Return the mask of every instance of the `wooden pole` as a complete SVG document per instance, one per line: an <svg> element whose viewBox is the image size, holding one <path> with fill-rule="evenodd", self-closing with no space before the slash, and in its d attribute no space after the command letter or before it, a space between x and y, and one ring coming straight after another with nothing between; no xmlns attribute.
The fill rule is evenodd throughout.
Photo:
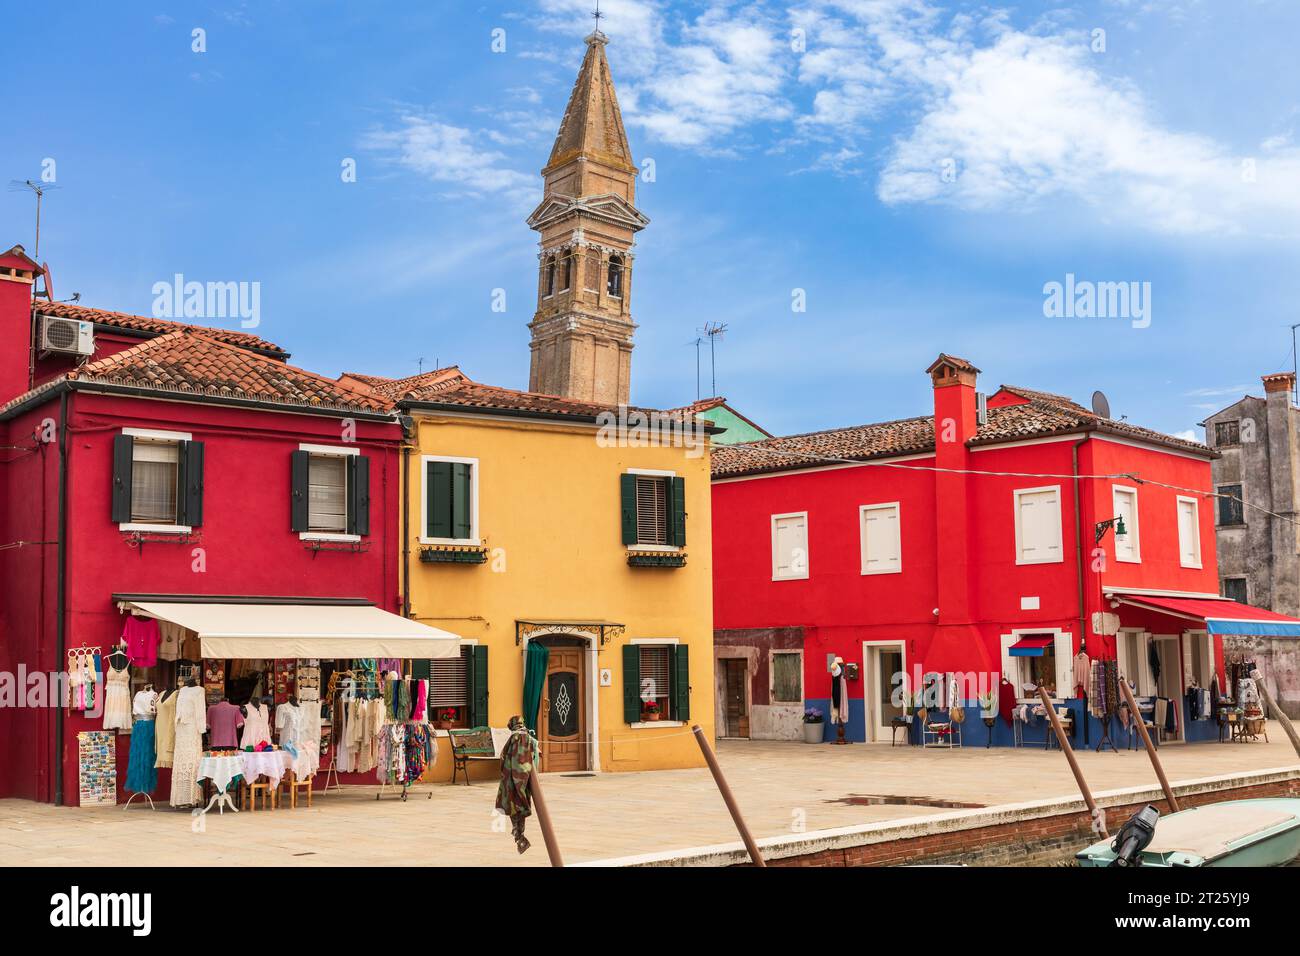
<svg viewBox="0 0 1300 956"><path fill-rule="evenodd" d="M1274 704L1265 687L1262 675L1258 669L1253 669L1250 676L1256 681L1256 686L1263 701L1267 706L1270 714L1276 717L1288 736L1297 754L1300 755L1300 738L1290 720L1282 711L1280 707Z"/></svg>
<svg viewBox="0 0 1300 956"><path fill-rule="evenodd" d="M1132 717L1146 748L1149 757L1164 793L1171 812L1176 813L1180 811L1180 807L1166 776L1154 745L1147 730L1131 689L1126 679L1121 675L1118 681L1123 694L1131 710Z"/></svg>
<svg viewBox="0 0 1300 956"><path fill-rule="evenodd" d="M765 867L765 862L755 842L742 817L738 806L717 762L716 757L711 748L699 725L692 725L692 731L714 778L716 784L730 813L755 867Z"/></svg>
<svg viewBox="0 0 1300 956"><path fill-rule="evenodd" d="M552 866L561 868L564 866L546 803L543 794L538 775L534 766L529 772L530 791L537 813L538 819L550 861Z"/></svg>
<svg viewBox="0 0 1300 956"><path fill-rule="evenodd" d="M1091 816L1099 828L1099 835L1104 838L1109 838L1104 812L1100 811L1084 778L1076 757L1045 688L1038 686L1037 691L1047 711L1047 714L1061 749L1067 760Z"/></svg>

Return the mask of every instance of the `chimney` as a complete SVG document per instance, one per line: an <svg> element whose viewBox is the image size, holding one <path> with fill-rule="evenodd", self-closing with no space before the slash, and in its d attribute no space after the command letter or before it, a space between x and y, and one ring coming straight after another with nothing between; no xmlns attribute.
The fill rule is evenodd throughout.
<svg viewBox="0 0 1300 956"><path fill-rule="evenodd" d="M974 616L971 601L971 576L975 571L970 558L970 516L969 475L940 471L935 475L936 551L938 575L937 592L939 614L935 622L940 625L968 625ZM978 425L976 387L979 369L966 360L941 353L928 369L933 384L936 467L961 471L970 467L970 453L966 443L975 436Z"/></svg>
<svg viewBox="0 0 1300 956"><path fill-rule="evenodd" d="M39 265L26 255L21 244L0 253L0 405L28 390L30 386L30 363L32 359L32 296L36 278L41 272Z"/></svg>

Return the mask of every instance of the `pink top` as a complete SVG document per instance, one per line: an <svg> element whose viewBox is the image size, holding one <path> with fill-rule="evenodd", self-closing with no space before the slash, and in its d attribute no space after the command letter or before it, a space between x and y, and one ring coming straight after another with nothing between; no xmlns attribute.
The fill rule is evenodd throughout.
<svg viewBox="0 0 1300 956"><path fill-rule="evenodd" d="M225 700L207 707L207 724L210 735L209 743L210 747L237 747L237 728L244 724L244 718L239 708Z"/></svg>
<svg viewBox="0 0 1300 956"><path fill-rule="evenodd" d="M147 668L157 666L157 653L161 638L159 622L152 618L141 618L134 615L127 615L122 636L127 643L127 652L131 659L131 663L138 667Z"/></svg>

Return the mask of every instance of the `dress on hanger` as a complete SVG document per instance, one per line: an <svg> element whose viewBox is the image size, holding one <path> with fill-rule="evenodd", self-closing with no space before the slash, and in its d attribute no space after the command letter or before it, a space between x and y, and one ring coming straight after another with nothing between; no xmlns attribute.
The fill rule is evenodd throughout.
<svg viewBox="0 0 1300 956"><path fill-rule="evenodd" d="M267 705L250 703L246 707L246 711L240 745L243 750L263 742L270 742L272 738L269 724L270 714Z"/></svg>
<svg viewBox="0 0 1300 956"><path fill-rule="evenodd" d="M104 729L130 730L132 726L132 711L130 691L130 669L114 670L111 666L107 673L104 718Z"/></svg>
<svg viewBox="0 0 1300 956"><path fill-rule="evenodd" d="M177 693L174 747L170 802L172 806L193 806L199 799L197 772L202 753L202 737L205 727L206 717L204 689L200 686L190 687L186 686Z"/></svg>
<svg viewBox="0 0 1300 956"><path fill-rule="evenodd" d="M156 756L154 767L159 768L172 768L175 737L176 711L177 701L179 694L173 693L164 699L160 699L156 704L155 731Z"/></svg>

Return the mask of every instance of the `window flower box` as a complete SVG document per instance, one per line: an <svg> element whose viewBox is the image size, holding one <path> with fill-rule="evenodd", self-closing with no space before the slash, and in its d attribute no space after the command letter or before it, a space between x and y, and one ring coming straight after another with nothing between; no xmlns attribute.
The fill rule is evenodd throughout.
<svg viewBox="0 0 1300 956"><path fill-rule="evenodd" d="M422 563L485 564L487 560L487 547L434 545L420 548L419 558Z"/></svg>
<svg viewBox="0 0 1300 956"><path fill-rule="evenodd" d="M674 568L686 566L686 555L683 553L648 551L628 551L627 564L632 567L661 567Z"/></svg>

